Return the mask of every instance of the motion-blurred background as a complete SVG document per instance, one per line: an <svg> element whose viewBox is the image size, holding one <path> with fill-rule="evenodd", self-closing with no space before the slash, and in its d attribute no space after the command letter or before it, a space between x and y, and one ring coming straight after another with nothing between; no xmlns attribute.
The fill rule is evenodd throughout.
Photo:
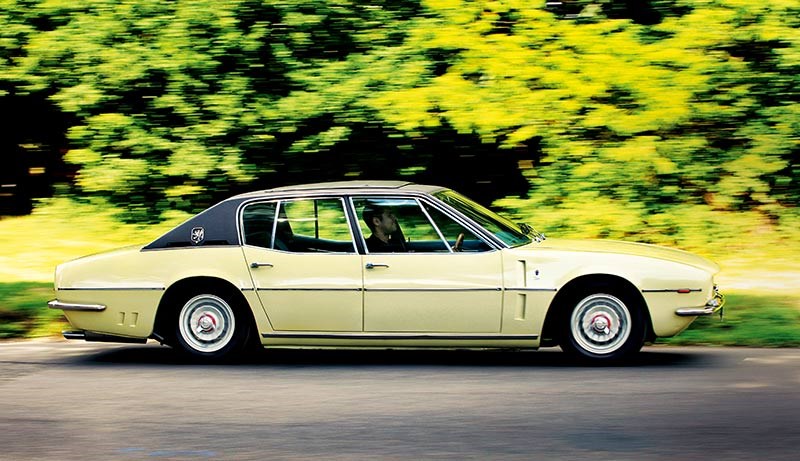
<svg viewBox="0 0 800 461"><path fill-rule="evenodd" d="M680 247L713 258L723 266L719 284L733 294L726 323L698 322L684 341L731 344L800 345L800 211L800 4L795 0L752 1L746 0L472 0L276 0L0 0L0 327L0 338L51 333L59 314L45 310L54 266L65 260L124 244L147 242L181 220L236 192L291 184L346 179L398 179L449 186L555 237L616 238Z"/></svg>

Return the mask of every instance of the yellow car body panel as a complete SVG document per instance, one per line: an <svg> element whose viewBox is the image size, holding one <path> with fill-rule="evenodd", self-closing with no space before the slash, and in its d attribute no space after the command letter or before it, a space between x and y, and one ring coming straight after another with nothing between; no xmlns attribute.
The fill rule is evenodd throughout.
<svg viewBox="0 0 800 461"><path fill-rule="evenodd" d="M502 276L500 252L491 251L482 253L440 253L422 254L408 253L369 255L364 256L364 332L482 333L500 333L502 314Z"/></svg>
<svg viewBox="0 0 800 461"><path fill-rule="evenodd" d="M59 301L67 303L105 305L106 309L99 312L75 310L65 310L65 316L74 328L93 332L131 337L146 338L152 334L154 322L159 303L167 288L179 281L195 277L209 277L222 279L241 289L252 289L252 281L243 260L241 248L233 246L225 247L196 247L188 251L179 249L143 251L141 245L85 257L60 265L56 272L56 296Z"/></svg>
<svg viewBox="0 0 800 461"><path fill-rule="evenodd" d="M245 245L244 250L246 262L251 271L258 297L271 322L272 329L279 331L362 331L362 267L359 255L347 254L295 254Z"/></svg>

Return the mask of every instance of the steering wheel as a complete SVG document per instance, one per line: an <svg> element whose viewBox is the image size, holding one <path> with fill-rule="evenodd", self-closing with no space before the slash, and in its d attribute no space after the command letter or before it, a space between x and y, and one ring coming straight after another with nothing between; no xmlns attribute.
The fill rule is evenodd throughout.
<svg viewBox="0 0 800 461"><path fill-rule="evenodd" d="M454 252L460 252L462 251L462 247L465 235L464 233L460 233L457 237L455 242L452 248Z"/></svg>

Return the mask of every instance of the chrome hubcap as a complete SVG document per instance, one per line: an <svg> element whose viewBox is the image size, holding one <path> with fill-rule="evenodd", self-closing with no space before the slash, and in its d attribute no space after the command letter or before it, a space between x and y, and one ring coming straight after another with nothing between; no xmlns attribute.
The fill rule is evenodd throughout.
<svg viewBox="0 0 800 461"><path fill-rule="evenodd" d="M610 329L611 321L606 316L601 314L593 318L590 323L595 332L607 335L610 333Z"/></svg>
<svg viewBox="0 0 800 461"><path fill-rule="evenodd" d="M631 331L631 318L630 313L626 305L616 297L606 294L594 294L580 301L573 311L570 324L571 334L579 346L589 352L596 354L609 354L619 349L627 340Z"/></svg>
<svg viewBox="0 0 800 461"><path fill-rule="evenodd" d="M216 328L217 322L216 318L210 314L205 314L199 319L198 324L197 333L210 333Z"/></svg>
<svg viewBox="0 0 800 461"><path fill-rule="evenodd" d="M199 352L214 352L220 350L228 344L233 336L235 321L233 311L226 301L214 295L205 294L194 297L187 302L182 309L179 316L179 328L181 336L188 345Z"/></svg>

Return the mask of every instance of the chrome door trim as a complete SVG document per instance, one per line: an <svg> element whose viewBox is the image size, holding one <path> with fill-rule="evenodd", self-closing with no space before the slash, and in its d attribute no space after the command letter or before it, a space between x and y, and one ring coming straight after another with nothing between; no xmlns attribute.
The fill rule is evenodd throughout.
<svg viewBox="0 0 800 461"><path fill-rule="evenodd" d="M364 289L365 292L495 292L502 291L502 288L498 287L491 287L487 288L376 288Z"/></svg>
<svg viewBox="0 0 800 461"><path fill-rule="evenodd" d="M359 292L363 291L363 288L307 288L303 287L295 288L288 288L275 287L271 288L257 288L254 290L259 291L300 291L315 292L334 291L341 292L352 291Z"/></svg>
<svg viewBox="0 0 800 461"><path fill-rule="evenodd" d="M127 286L111 287L105 286L107 287L57 287L56 290L59 291L163 291L167 288L163 286L139 287Z"/></svg>
<svg viewBox="0 0 800 461"><path fill-rule="evenodd" d="M536 288L516 287L508 287L510 288L505 288L505 291L510 291L531 292L556 292L559 290L556 288Z"/></svg>
<svg viewBox="0 0 800 461"><path fill-rule="evenodd" d="M540 335L512 334L482 334L436 333L432 334L420 333L336 333L310 332L301 332L297 333L289 332L273 332L260 334L263 338L284 339L342 339L365 340L386 340L390 339L407 340L461 340L482 341L480 340L501 341L538 340Z"/></svg>

